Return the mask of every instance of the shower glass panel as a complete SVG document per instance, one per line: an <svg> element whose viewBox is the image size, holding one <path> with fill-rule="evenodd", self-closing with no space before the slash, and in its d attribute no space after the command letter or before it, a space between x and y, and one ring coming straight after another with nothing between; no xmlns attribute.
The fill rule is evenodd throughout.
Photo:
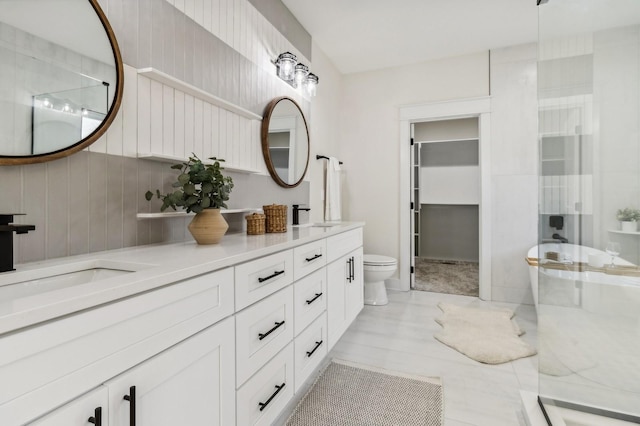
<svg viewBox="0 0 640 426"><path fill-rule="evenodd" d="M640 0L550 0L539 7L538 97L539 101L539 245L537 271L532 278L537 297L539 352L539 397L551 424L561 424L558 419L568 420L587 413L595 419L580 424L606 425L598 415L640 424L640 267L640 232L621 228L617 212L623 208L640 209Z"/></svg>

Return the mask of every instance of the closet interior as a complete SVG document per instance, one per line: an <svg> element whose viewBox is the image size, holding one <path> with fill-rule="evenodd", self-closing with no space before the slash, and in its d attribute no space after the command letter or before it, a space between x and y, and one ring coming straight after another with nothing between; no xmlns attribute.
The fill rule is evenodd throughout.
<svg viewBox="0 0 640 426"><path fill-rule="evenodd" d="M479 288L479 210L480 188L479 139L478 117L416 123L413 125L413 169L412 183L413 187L414 269L412 288L427 291L478 296Z"/></svg>

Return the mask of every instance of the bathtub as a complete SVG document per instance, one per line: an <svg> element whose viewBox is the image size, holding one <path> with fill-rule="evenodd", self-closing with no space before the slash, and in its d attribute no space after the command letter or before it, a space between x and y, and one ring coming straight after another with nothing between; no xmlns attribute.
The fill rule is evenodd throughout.
<svg viewBox="0 0 640 426"><path fill-rule="evenodd" d="M545 259L546 252L558 252L561 259L587 263L590 254L594 254L604 256L606 264L610 263L611 256L604 252L594 248L565 243L545 243L532 247L527 254L527 260L529 267L529 275L535 306L537 311L539 303L561 306L574 307L579 307L595 313L613 313L633 316L637 316L640 303L640 277L632 277L606 274L602 272L588 271L573 271L539 268L537 259ZM632 266L633 264L619 257L615 257L614 265Z"/></svg>

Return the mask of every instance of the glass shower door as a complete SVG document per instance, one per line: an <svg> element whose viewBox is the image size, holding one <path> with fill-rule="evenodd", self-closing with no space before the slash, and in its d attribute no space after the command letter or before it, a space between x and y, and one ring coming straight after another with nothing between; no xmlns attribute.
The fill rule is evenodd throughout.
<svg viewBox="0 0 640 426"><path fill-rule="evenodd" d="M640 209L640 0L550 0L539 7L539 55L538 78L539 115L539 245L538 290L539 396L551 422L560 417L567 419L578 413L610 417L640 424L640 267L640 231L622 231L617 218L619 209ZM593 425L606 424L594 416Z"/></svg>

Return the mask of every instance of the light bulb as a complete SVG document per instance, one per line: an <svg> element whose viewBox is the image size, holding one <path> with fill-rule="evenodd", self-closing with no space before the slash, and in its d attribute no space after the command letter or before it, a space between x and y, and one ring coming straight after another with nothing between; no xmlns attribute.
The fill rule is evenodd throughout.
<svg viewBox="0 0 640 426"><path fill-rule="evenodd" d="M293 80L294 74L295 66L297 59L295 55L289 52L285 52L279 56L276 63L278 66L278 76L285 81L289 81Z"/></svg>

